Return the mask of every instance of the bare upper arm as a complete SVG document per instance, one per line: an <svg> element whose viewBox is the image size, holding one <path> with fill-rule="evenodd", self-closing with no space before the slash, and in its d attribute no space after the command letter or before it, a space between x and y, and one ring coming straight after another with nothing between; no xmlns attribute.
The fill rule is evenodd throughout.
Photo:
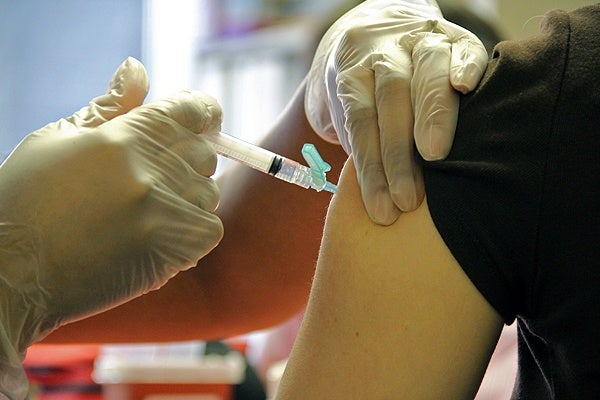
<svg viewBox="0 0 600 400"><path fill-rule="evenodd" d="M278 399L387 398L473 398L502 327L502 320L471 283L445 245L434 226L425 203L416 211L402 215L394 225L386 227L373 224L364 212L351 159L343 171L339 189L330 207L308 310L281 385Z"/></svg>

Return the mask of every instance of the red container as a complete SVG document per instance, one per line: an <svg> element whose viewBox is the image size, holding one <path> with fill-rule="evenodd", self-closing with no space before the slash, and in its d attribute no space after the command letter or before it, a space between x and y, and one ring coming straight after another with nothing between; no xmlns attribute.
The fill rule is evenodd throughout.
<svg viewBox="0 0 600 400"><path fill-rule="evenodd" d="M245 360L240 354L234 351L224 355L213 354L203 355L186 354L180 350L173 353L161 350L143 353L131 352L131 348L121 352L113 350L100 355L96 360L92 376L96 383L102 384L103 399L110 400L231 400L234 385L241 383L245 376Z"/></svg>

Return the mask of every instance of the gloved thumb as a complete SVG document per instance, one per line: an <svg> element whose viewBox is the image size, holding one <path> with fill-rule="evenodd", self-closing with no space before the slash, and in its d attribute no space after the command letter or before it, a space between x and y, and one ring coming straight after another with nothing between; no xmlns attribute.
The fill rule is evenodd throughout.
<svg viewBox="0 0 600 400"><path fill-rule="evenodd" d="M81 109L66 120L79 128L90 128L99 126L103 123L128 112L132 109L142 104L147 94L149 87L149 81L147 73L141 62L132 57L128 57L116 70L111 79L105 94L95 98L90 101L89 105Z"/></svg>

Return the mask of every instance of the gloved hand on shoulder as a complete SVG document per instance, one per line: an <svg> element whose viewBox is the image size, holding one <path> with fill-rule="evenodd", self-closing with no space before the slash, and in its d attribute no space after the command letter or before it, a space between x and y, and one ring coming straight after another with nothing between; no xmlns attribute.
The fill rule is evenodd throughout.
<svg viewBox="0 0 600 400"><path fill-rule="evenodd" d="M421 172L415 159L414 144L425 161L446 158L452 145L458 112L459 92L466 93L474 89L486 68L488 58L485 47L474 34L444 19L435 0L367 0L338 19L325 34L318 47L308 76L305 97L305 112L314 130L326 140L341 144L348 154L353 156L366 210L375 223L387 225L395 221L402 211L411 211L420 205L425 195Z"/></svg>
<svg viewBox="0 0 600 400"><path fill-rule="evenodd" d="M177 273L196 265L197 261L217 245L223 234L222 221L213 213L219 201L218 187L211 178L216 166L216 154L211 144L197 134L218 132L221 122L221 108L213 98L186 91L174 97L141 105L149 87L146 71L138 60L128 59L117 70L106 94L92 100L89 105L70 117L60 120L30 134L20 143L0 167L0 386L0 392L12 399L26 397L27 385L21 362L28 347L61 325L106 310L161 286Z"/></svg>

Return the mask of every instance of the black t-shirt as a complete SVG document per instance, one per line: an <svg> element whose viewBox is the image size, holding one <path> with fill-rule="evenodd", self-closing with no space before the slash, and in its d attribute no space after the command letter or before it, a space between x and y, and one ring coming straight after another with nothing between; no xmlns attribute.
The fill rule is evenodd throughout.
<svg viewBox="0 0 600 400"><path fill-rule="evenodd" d="M447 160L423 164L427 197L433 220L447 245L477 288L508 323L517 317L519 330L519 373L513 398L548 399L581 399L600 398L600 39L600 4L570 12L552 11L545 16L538 35L525 40L499 43L478 90L462 99L455 142Z"/></svg>

